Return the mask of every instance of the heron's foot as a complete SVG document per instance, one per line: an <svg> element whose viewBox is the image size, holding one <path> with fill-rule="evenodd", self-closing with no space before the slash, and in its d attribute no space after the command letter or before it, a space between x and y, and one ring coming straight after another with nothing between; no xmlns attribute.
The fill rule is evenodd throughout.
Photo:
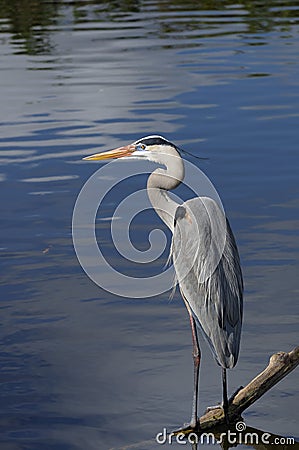
<svg viewBox="0 0 299 450"><path fill-rule="evenodd" d="M231 396L228 401L229 406L233 401L235 397L244 387L245 386L240 386L240 387L235 390L235 391Z"/></svg>
<svg viewBox="0 0 299 450"><path fill-rule="evenodd" d="M222 403L214 406L211 406L207 407L206 412L214 411L217 410L221 410L223 411L226 425L229 426L229 420L228 413L225 407L224 406L223 401Z"/></svg>
<svg viewBox="0 0 299 450"><path fill-rule="evenodd" d="M173 433L177 434L180 433L187 434L191 432L198 431L200 426L200 423L198 417L196 422L193 420L187 423L184 423L182 427L178 429L173 430Z"/></svg>
<svg viewBox="0 0 299 450"><path fill-rule="evenodd" d="M219 409L223 409L223 405L221 404L217 404L219 405L209 406L206 408L206 412L213 411Z"/></svg>

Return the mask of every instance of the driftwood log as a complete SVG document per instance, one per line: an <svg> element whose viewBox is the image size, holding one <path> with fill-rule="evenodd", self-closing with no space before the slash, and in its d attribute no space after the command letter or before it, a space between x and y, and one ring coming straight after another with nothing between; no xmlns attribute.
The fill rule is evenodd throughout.
<svg viewBox="0 0 299 450"><path fill-rule="evenodd" d="M268 366L258 375L244 387L237 391L230 400L228 413L231 425L243 420L240 415L251 405L280 381L299 365L299 346L288 353L279 352L271 356ZM208 411L199 419L199 424L196 433L199 436L204 433L212 433L217 440L222 432L227 430L223 410L220 406ZM262 439L259 439L259 443L237 442L246 445L257 450L283 450L291 448L293 450L299 450L299 444L293 439L292 445L263 444ZM147 448L153 444L153 440L147 440L121 447L121 448L112 448L108 450L130 450ZM168 433L168 437L180 434L187 435L196 431L190 428L183 428L172 433ZM264 431L249 427L246 427L246 432L260 437L264 435ZM272 434L266 433L271 442L275 442L276 437L280 443L286 441L285 437ZM224 440L220 446L225 450L236 445L227 444ZM196 442L191 449L198 449ZM239 432L238 438L241 437ZM235 431L239 428L234 428Z"/></svg>
<svg viewBox="0 0 299 450"><path fill-rule="evenodd" d="M279 352L271 356L268 366L246 386L237 391L235 395L230 400L229 402L228 415L231 424L241 419L241 413L250 406L293 370L294 370L299 363L299 346L288 353ZM208 411L199 419L198 432L208 431L224 425L225 423L224 413L222 408L219 404L219 407ZM181 431L186 434L195 430L188 428L183 428Z"/></svg>

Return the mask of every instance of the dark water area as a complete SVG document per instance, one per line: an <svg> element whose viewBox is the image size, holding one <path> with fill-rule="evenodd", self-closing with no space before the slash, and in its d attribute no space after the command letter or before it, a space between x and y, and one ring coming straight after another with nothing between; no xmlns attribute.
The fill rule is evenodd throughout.
<svg viewBox="0 0 299 450"><path fill-rule="evenodd" d="M289 351L298 344L299 186L298 182L299 64L299 2L163 1L71 1L45 2L19 1L0 1L0 148L1 224L0 247L1 276L0 381L0 448L6 450L147 449L160 448L154 437L166 427L169 431L189 420L192 391L191 337L185 308L178 292L169 300L169 292L141 299L106 292L90 280L79 264L72 244L72 214L77 197L83 186L100 165L82 162L82 156L123 145L149 134L162 134L195 155L208 158L202 161L187 157L205 172L218 191L238 242L245 282L245 311L241 350L237 367L229 373L229 391L245 384L266 366L270 355L278 351ZM298 439L298 374L294 371L243 414L247 425L269 432ZM162 271L167 258L169 242L161 256L151 263L130 265L117 252L109 238L110 220L119 201L136 190L145 188L146 178L144 174L123 182L104 199L97 221L97 236L103 239L103 253L119 271L146 278ZM200 384L200 412L221 400L220 371L203 342L203 357ZM148 249L148 232L159 228L170 238L165 226L154 212L148 211L132 222L131 233L133 242L140 251ZM182 186L178 192L183 198L190 193ZM170 448L182 448L173 442Z"/></svg>

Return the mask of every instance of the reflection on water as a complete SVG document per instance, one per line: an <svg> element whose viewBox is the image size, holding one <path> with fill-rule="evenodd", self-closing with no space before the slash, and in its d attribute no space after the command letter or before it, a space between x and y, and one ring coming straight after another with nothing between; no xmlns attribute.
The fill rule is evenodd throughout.
<svg viewBox="0 0 299 450"><path fill-rule="evenodd" d="M298 125L299 107L298 34L299 8L296 2L247 2L119 1L41 2L21 1L0 1L0 72L1 82L0 139L1 233L0 248L1 274L0 441L4 450L134 448L158 448L153 436L165 427L170 430L190 418L192 369L190 334L185 310L178 293L169 302L169 293L146 301L117 298L93 285L80 268L72 247L71 234L72 209L80 189L97 167L80 162L82 156L129 142L147 134L160 133L197 155L209 157L209 161L199 163L218 189L238 240L245 277L245 323L239 364L229 375L230 391L248 381L266 365L270 354L279 350L288 351L297 344L298 244ZM298 385L296 373L292 373L260 401L249 409L244 417L248 425L280 435L298 437L297 424ZM137 179L112 192L103 205L97 227L106 239L105 251L121 267L127 264L113 252L107 226L120 197L145 186L146 179ZM200 392L200 411L220 400L220 376L218 368L204 345ZM142 216L131 225L136 248L143 249L149 227L166 229L156 216ZM166 257L163 253L161 260L141 266L137 273L147 277L163 267ZM177 193L183 197L189 195L182 186Z"/></svg>
<svg viewBox="0 0 299 450"><path fill-rule="evenodd" d="M135 1L101 2L93 1L37 2L33 0L14 0L10 2L0 1L1 15L4 30L10 33L12 41L18 49L16 53L20 54L22 46L24 53L31 55L46 54L55 54L54 38L51 39L53 32L53 27L63 28L64 31L93 29L116 30L115 23L122 23L125 28L133 32L141 28L142 23L146 29L146 33L156 34L160 38L166 37L175 39L170 46L178 46L176 41L185 40L189 36L193 41L192 47L200 44L193 39L200 37L206 38L218 35L234 35L236 31L256 35L252 37L257 40L256 45L263 45L263 35L276 29L286 33L290 31L292 26L298 24L297 7L296 2L288 2L287 6L275 1L265 3L241 1L237 4L231 1L222 2L217 5L212 1L202 1L196 5L192 2L178 1L164 1L146 2ZM152 24L155 19L155 28L148 26Z"/></svg>

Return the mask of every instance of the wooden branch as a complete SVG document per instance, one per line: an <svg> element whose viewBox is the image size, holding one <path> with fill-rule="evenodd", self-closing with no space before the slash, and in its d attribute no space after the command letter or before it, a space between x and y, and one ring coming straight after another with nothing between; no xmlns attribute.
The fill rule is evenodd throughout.
<svg viewBox="0 0 299 450"><path fill-rule="evenodd" d="M294 370L299 363L299 346L288 353L279 352L271 356L268 366L245 387L241 388L234 396L229 403L228 415L231 423L233 423L240 419L242 412L250 406L293 370ZM221 406L218 408L207 411L199 420L198 432L206 431L225 424L224 414ZM187 434L193 430L187 428L180 430Z"/></svg>
<svg viewBox="0 0 299 450"><path fill-rule="evenodd" d="M299 363L299 346L288 353L279 352L271 356L268 366L245 387L243 387L230 399L228 412L231 425L242 419L241 413L250 406L292 371L296 368ZM216 408L206 412L199 420L200 424L195 431L189 427L180 429L166 434L167 442L175 442L173 436L180 434L187 435L195 432L199 436L205 432L212 433L216 439L224 439L221 444L222 448L228 448L237 444L226 443L223 431L227 431L223 410L221 406ZM242 439L241 443L257 450L276 450L282 446L275 444L275 437L277 442L285 442L286 438L282 436L266 433L264 431L245 426L246 430L245 435L257 436L257 441L249 441L245 438L244 443L242 433L238 432L238 439ZM149 440L117 448L110 448L110 450L121 450L138 449L146 445L152 445L153 441ZM294 441L292 443L292 449L298 449L299 444ZM263 436L268 436L269 444L264 444ZM236 427L232 431L241 431ZM197 448L196 444L193 448Z"/></svg>
<svg viewBox="0 0 299 450"><path fill-rule="evenodd" d="M295 348L295 349L288 353L280 352L271 356L268 367L260 374L250 382L247 386L237 393L232 402L232 408L237 408L239 414L241 413L286 376L299 364L299 346Z"/></svg>

